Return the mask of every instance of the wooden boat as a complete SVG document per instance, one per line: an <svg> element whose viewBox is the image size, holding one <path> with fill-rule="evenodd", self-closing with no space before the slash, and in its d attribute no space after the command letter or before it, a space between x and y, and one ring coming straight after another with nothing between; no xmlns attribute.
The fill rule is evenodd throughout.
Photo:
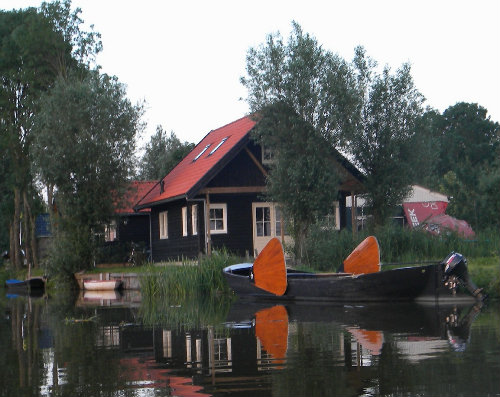
<svg viewBox="0 0 500 397"><path fill-rule="evenodd" d="M39 290L43 291L45 288L45 279L41 277L33 277L25 280L9 279L5 281L5 286L11 293L12 291L19 292L23 292L33 290Z"/></svg>
<svg viewBox="0 0 500 397"><path fill-rule="evenodd" d="M234 265L224 268L223 273L229 285L239 296L256 298L282 300L311 300L349 302L405 301L438 301L483 300L482 290L475 286L468 274L466 258L457 253L452 253L443 262L421 266L404 267L390 270L380 271L380 265L378 243L375 237L370 236L358 246L343 263L344 271L340 273L318 273L302 272L286 269L281 244L277 239L271 240L254 262ZM458 286L462 286L468 291L467 295L458 290ZM367 271L362 271L365 265Z"/></svg>
<svg viewBox="0 0 500 397"><path fill-rule="evenodd" d="M90 279L88 280L84 280L84 289L92 291L111 291L116 290L122 288L123 284L122 280L94 280Z"/></svg>

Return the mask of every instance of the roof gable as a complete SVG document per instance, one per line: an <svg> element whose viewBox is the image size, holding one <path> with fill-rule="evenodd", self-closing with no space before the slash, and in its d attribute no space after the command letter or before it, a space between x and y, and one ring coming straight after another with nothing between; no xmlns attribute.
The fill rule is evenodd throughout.
<svg viewBox="0 0 500 397"><path fill-rule="evenodd" d="M142 199L138 204L136 208L144 208L157 203L172 200L176 198L185 197L194 194L207 183L214 173L221 165L230 160L232 153L238 149L240 143L245 139L256 123L256 122L247 116L208 133L184 159L168 174L153 187Z"/></svg>
<svg viewBox="0 0 500 397"><path fill-rule="evenodd" d="M126 192L124 196L117 205L115 210L115 214L121 215L132 214L134 213L134 208L141 198L145 196L157 183L157 181L132 181L128 187Z"/></svg>

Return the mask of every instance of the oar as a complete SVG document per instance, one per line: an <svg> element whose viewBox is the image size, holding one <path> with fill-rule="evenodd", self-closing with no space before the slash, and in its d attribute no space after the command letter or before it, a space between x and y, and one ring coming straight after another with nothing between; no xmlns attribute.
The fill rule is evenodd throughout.
<svg viewBox="0 0 500 397"><path fill-rule="evenodd" d="M287 280L285 262L283 251L281 243L277 238L272 238L257 257L253 265L254 281L256 286L264 290L279 296L283 295L285 293L287 285Z"/></svg>
<svg viewBox="0 0 500 397"><path fill-rule="evenodd" d="M358 245L344 261L343 264L344 272L354 274L364 274L378 272L380 271L380 255L378 242L375 236L369 236Z"/></svg>

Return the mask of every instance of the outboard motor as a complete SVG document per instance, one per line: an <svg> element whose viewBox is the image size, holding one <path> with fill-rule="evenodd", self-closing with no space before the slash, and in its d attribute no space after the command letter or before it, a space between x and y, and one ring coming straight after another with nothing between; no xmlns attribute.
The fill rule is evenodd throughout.
<svg viewBox="0 0 500 397"><path fill-rule="evenodd" d="M477 287L469 277L466 258L462 255L458 253L452 252L443 260L442 264L445 265L444 272L444 282L449 288L455 290L458 284L463 285L475 298L482 300L483 298L482 289Z"/></svg>

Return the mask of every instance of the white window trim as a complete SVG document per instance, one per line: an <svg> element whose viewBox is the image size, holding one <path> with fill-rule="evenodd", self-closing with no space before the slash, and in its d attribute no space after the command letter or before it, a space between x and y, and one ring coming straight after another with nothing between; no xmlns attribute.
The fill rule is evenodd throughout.
<svg viewBox="0 0 500 397"><path fill-rule="evenodd" d="M197 235L198 227L198 205L196 204L191 206L191 215L192 231L192 235Z"/></svg>
<svg viewBox="0 0 500 397"><path fill-rule="evenodd" d="M188 236L188 222L187 207L182 207L182 232L183 236Z"/></svg>
<svg viewBox="0 0 500 397"><path fill-rule="evenodd" d="M104 234L106 243L107 242L111 242L116 241L118 240L117 229L117 224L115 220L112 220L110 223L105 225L105 234Z"/></svg>
<svg viewBox="0 0 500 397"><path fill-rule="evenodd" d="M210 234L227 234L227 204L223 203L218 203L212 204L211 202L210 206L210 210L215 209L222 209L223 211L223 229L221 230L213 230L210 226ZM209 215L209 222L211 226L211 219Z"/></svg>
<svg viewBox="0 0 500 397"><path fill-rule="evenodd" d="M168 211L164 211L159 213L159 227L160 239L168 239Z"/></svg>

